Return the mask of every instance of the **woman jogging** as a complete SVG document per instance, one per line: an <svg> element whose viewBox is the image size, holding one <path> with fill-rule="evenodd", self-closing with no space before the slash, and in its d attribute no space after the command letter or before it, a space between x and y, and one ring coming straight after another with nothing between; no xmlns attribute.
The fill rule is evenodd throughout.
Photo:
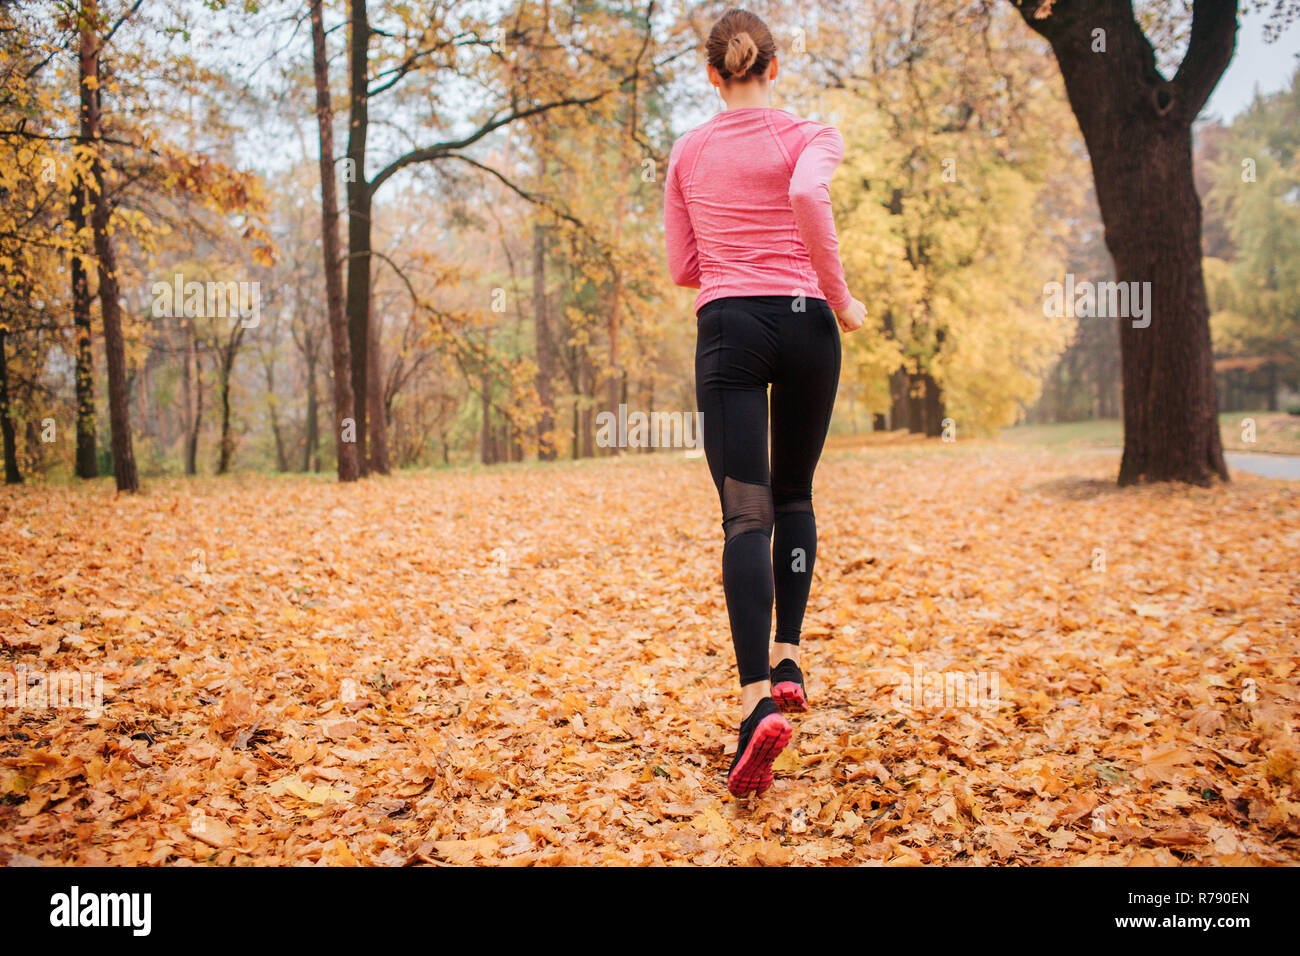
<svg viewBox="0 0 1300 956"><path fill-rule="evenodd" d="M764 21L747 11L731 9L714 24L707 41L708 76L727 108L675 141L668 165L665 198L665 230L669 265L674 283L697 289L696 385L707 462L719 495L724 533L722 577L741 688L742 716L736 753L728 774L728 790L737 796L765 790L772 784L772 764L791 737L792 727L779 710L806 710L807 698L799 665L799 641L816 551L816 528L811 498L813 476L830 421L840 370L839 329L852 332L864 323L865 306L850 295L843 277L829 194L829 181L843 154L839 131L770 106L771 85L778 73L775 43ZM775 641L769 646L774 600L776 616ZM769 467L769 384L771 426Z"/></svg>

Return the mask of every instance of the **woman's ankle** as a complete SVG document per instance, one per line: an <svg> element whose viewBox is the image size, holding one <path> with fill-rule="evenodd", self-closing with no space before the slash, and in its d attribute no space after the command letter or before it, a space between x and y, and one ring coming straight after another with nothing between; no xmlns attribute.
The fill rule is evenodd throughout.
<svg viewBox="0 0 1300 956"><path fill-rule="evenodd" d="M742 721L748 717L761 700L771 696L771 685L769 680L763 680L741 686Z"/></svg>
<svg viewBox="0 0 1300 956"><path fill-rule="evenodd" d="M800 645L777 642L773 642L769 654L769 665L774 668L782 659L791 659L796 665L800 663Z"/></svg>

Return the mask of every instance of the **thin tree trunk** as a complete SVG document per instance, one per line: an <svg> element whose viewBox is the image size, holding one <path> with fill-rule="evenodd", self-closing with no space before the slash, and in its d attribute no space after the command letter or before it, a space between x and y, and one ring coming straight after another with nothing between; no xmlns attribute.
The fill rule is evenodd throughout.
<svg viewBox="0 0 1300 956"><path fill-rule="evenodd" d="M481 408L482 419L480 440L481 450L480 456L481 463L486 465L495 463L494 446L492 437L491 412L491 378L485 371L480 378Z"/></svg>
<svg viewBox="0 0 1300 956"><path fill-rule="evenodd" d="M309 361L306 370L307 403L302 471L310 471L313 455L318 453L319 437L319 418L315 361Z"/></svg>
<svg viewBox="0 0 1300 956"><path fill-rule="evenodd" d="M7 329L0 323L0 435L2 435L6 484L22 484L22 477L18 466L16 452L15 429L10 413L7 360Z"/></svg>
<svg viewBox="0 0 1300 956"><path fill-rule="evenodd" d="M216 473L221 476L228 472L233 452L233 443L230 432L230 416L229 377L228 373L223 373L220 380L219 391L221 414L221 419L219 449L219 458Z"/></svg>
<svg viewBox="0 0 1300 956"><path fill-rule="evenodd" d="M233 369L238 344L237 340L228 344L226 349L219 359L219 392L221 415L219 453L217 474L222 475L227 473L233 459L234 442L231 427L231 409L230 392Z"/></svg>
<svg viewBox="0 0 1300 956"><path fill-rule="evenodd" d="M546 255L545 226L539 221L534 225L533 246L533 298L537 370L536 385L540 406L540 416L537 428L539 460L554 461L557 453L551 433L555 430L553 381L555 371L545 287ZM545 158L539 157L539 178L545 174Z"/></svg>
<svg viewBox="0 0 1300 956"><path fill-rule="evenodd" d="M190 330L190 345L186 363L192 364L194 387L194 403L191 424L186 440L186 474L192 476L197 475L197 453L202 421L203 403L203 385L201 357L196 347L192 328Z"/></svg>
<svg viewBox="0 0 1300 956"><path fill-rule="evenodd" d="M584 404L582 411L580 428L581 446L581 457L586 458L594 457L594 420L595 410L594 406L596 378L595 362L589 354L583 353L582 361L584 369L583 380L584 388L591 390L582 392L584 397L590 397L592 401Z"/></svg>
<svg viewBox="0 0 1300 956"><path fill-rule="evenodd" d="M654 421L655 403L655 380L652 372L647 395L647 406L646 410L651 421ZM655 452L654 442L646 442L642 448L642 452L647 454Z"/></svg>
<svg viewBox="0 0 1300 956"><path fill-rule="evenodd" d="M79 60L82 83L93 77L95 87L85 126L87 138L96 145L91 173L95 199L92 214L92 228L98 265L99 295L104 333L108 373L111 437L116 485L119 491L136 492L139 485L130 429L125 352L121 321L120 297L114 248L108 231L111 209L106 190L102 157L101 102L99 86L98 14L96 0L83 0Z"/></svg>
<svg viewBox="0 0 1300 956"><path fill-rule="evenodd" d="M381 344L381 331L379 319L374 313L373 303L368 292L366 304L367 308L367 388L369 459L371 472L387 475L391 472L387 437L388 407L385 394Z"/></svg>
<svg viewBox="0 0 1300 956"><path fill-rule="evenodd" d="M585 422L585 417L582 407L584 395L584 371L582 359L580 355L574 359L576 366L573 430L573 453L572 457L576 460L582 457L582 432Z"/></svg>
<svg viewBox="0 0 1300 956"><path fill-rule="evenodd" d="M93 335L88 273L80 251L81 234L86 226L86 192L84 183L79 176L74 184L70 206L70 218L76 238L71 261L72 302L76 348L75 386L77 406L75 472L78 477L89 480L98 477L96 438L96 414L94 392ZM85 136L86 105L91 91L82 86L82 135Z"/></svg>
<svg viewBox="0 0 1300 956"><path fill-rule="evenodd" d="M368 474L370 466L368 435L368 375L372 364L369 360L370 284L371 200L365 174L366 141L368 130L368 45L370 33L366 0L350 0L350 117L347 155L350 175L347 182L348 216L348 259L346 301L358 466L361 475Z"/></svg>
<svg viewBox="0 0 1300 956"><path fill-rule="evenodd" d="M319 138L319 160L322 191L322 241L334 385L334 430L339 481L356 481L359 475L358 444L343 432L348 421L362 428L355 418L351 349L347 317L344 311L338 224L339 217L333 146L333 118L328 81L326 43L323 25L322 0L311 0L313 59Z"/></svg>
<svg viewBox="0 0 1300 956"><path fill-rule="evenodd" d="M77 437L75 468L77 476L86 479L98 477L97 428L94 389L93 336L89 279L85 261L80 254L85 251L83 233L86 226L86 208L89 200L84 178L78 170L72 189L70 217L74 232L74 251L71 257L71 271L74 325L76 341L76 365ZM93 137L92 117L95 93L81 75L79 98L80 143L84 145Z"/></svg>
<svg viewBox="0 0 1300 956"><path fill-rule="evenodd" d="M616 186L615 219L613 245L615 268L608 309L608 323L607 327L609 340L607 396L608 410L617 417L622 388L622 381L618 361L618 350L620 326L620 310L622 287L622 274L617 262L617 255L621 243L624 202L624 195L621 187ZM621 452L617 441L610 446L610 454L617 455Z"/></svg>
<svg viewBox="0 0 1300 956"><path fill-rule="evenodd" d="M277 405L277 400L274 390L274 380L273 363L266 366L268 412L277 456L277 470L282 473L289 472L289 467L283 433L278 416Z"/></svg>

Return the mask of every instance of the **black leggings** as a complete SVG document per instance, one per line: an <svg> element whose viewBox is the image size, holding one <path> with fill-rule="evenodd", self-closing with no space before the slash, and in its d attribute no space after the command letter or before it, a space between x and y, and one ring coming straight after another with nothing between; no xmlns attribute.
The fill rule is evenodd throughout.
<svg viewBox="0 0 1300 956"><path fill-rule="evenodd" d="M722 576L741 686L769 678L768 649L775 598L777 642L798 644L816 553L816 526L811 500L812 480L829 425L837 389L841 359L840 334L834 314L825 299L771 295L715 298L699 309L697 322L696 385L706 459L720 498L724 536ZM771 467L768 458L769 382L771 386Z"/></svg>

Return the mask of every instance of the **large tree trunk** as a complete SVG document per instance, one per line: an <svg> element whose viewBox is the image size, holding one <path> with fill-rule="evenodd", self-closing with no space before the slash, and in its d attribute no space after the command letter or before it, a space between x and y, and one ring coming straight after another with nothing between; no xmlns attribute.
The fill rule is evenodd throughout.
<svg viewBox="0 0 1300 956"><path fill-rule="evenodd" d="M319 161L322 192L322 241L334 383L334 430L339 481L356 481L359 475L358 444L344 434L345 422L351 418L358 428L364 427L355 418L352 360L347 317L344 310L338 227L339 212L333 146L332 112L328 79L326 45L322 13L322 0L311 0L313 56L319 138Z"/></svg>
<svg viewBox="0 0 1300 956"><path fill-rule="evenodd" d="M6 484L20 484L22 479L17 460L15 430L10 412L6 347L7 329L0 323L0 438L2 438Z"/></svg>
<svg viewBox="0 0 1300 956"><path fill-rule="evenodd" d="M98 477L96 439L96 414L94 394L93 333L91 321L91 299L87 269L81 255L80 236L86 225L85 207L87 202L84 182L78 177L73 187L70 205L70 218L76 238L70 265L72 289L72 300L76 354L75 385L77 406L75 472L78 477L88 479ZM86 105L91 92L83 86L82 133L84 138Z"/></svg>
<svg viewBox="0 0 1300 956"><path fill-rule="evenodd" d="M350 49L350 115L348 144L349 176L347 182L348 216L348 257L346 303L357 453L360 475L368 474L370 464L368 452L368 396L370 295L371 199L365 175L366 138L368 131L368 53L369 29L366 0L351 0Z"/></svg>
<svg viewBox="0 0 1300 956"><path fill-rule="evenodd" d="M1120 341L1123 388L1124 449L1118 479L1121 486L1141 481L1176 480L1205 486L1216 476L1227 479L1217 419L1208 305L1201 265L1201 208L1192 176L1191 125L1229 62L1235 45L1237 2L1196 0L1188 50L1174 80L1166 81L1156 68L1152 47L1134 18L1131 1L1117 0L1055 5L1047 16L1036 18L1037 0L1016 0L1027 23L1049 40L1061 70L1067 93L1089 151L1107 246L1114 261L1116 281L1150 289L1146 317L1121 318ZM1099 36L1105 44L1104 52L1095 49Z"/></svg>
<svg viewBox="0 0 1300 956"><path fill-rule="evenodd" d="M116 486L119 491L136 492L139 485L130 429L125 352L121 321L120 297L114 248L108 231L111 209L106 191L102 157L101 106L99 75L98 14L96 0L84 0L80 28L80 73L83 86L87 78L93 78L95 87L84 129L87 139L96 144L91 173L95 199L91 217L95 250L98 261L99 294L108 370L111 438Z"/></svg>
<svg viewBox="0 0 1300 956"><path fill-rule="evenodd" d="M1190 128L1168 129L1151 122L1134 124L1131 144L1093 159L1106 223L1107 243L1114 257L1119 281L1150 282L1150 327L1141 328L1121 319L1120 332L1125 442L1119 478L1120 485L1146 480L1177 480L1206 485L1214 474L1227 479L1218 424L1208 305L1201 265L1200 233L1201 209L1192 180ZM1119 155L1128 150L1139 163Z"/></svg>

